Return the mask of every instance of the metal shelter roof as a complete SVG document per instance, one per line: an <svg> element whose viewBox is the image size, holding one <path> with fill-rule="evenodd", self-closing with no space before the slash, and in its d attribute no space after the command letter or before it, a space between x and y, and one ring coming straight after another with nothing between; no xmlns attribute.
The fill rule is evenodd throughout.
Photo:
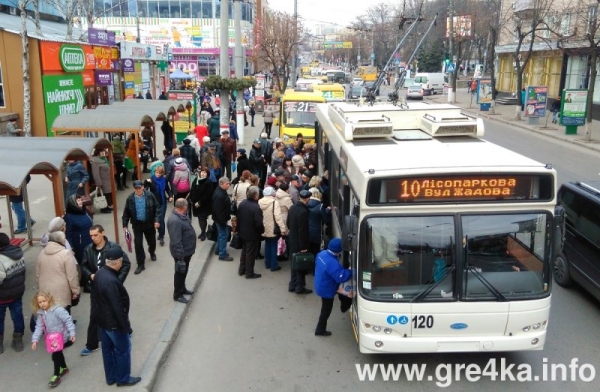
<svg viewBox="0 0 600 392"><path fill-rule="evenodd" d="M79 160L88 160L94 148L112 148L111 143L103 138L82 138L76 139L36 137L4 138L0 144L0 186L0 194L4 195L17 194L21 185L28 174L52 174L60 171L64 161L68 159Z"/></svg>
<svg viewBox="0 0 600 392"><path fill-rule="evenodd" d="M169 113L183 112L190 101L140 100L133 99L122 102L116 102L111 105L101 105L94 109L85 109L76 114L64 114L57 117L54 122L52 127L53 131L84 130L94 131L113 130L121 132L136 130L143 126L147 115L153 122L168 118Z"/></svg>

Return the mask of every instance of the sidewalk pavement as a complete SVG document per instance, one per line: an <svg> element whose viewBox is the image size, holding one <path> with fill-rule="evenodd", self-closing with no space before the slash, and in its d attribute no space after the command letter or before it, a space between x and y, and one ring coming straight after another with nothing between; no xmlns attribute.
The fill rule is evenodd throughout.
<svg viewBox="0 0 600 392"><path fill-rule="evenodd" d="M591 140L586 142L586 126L582 126L578 127L577 135L567 135L565 131L565 127L558 124L552 124L551 119L552 115L548 109L546 118L540 118L538 126L529 124L529 120L522 115L521 121L516 119L517 110L521 107L514 105L505 105L497 104L488 111L480 111L479 105L476 104L476 97L468 93L465 88L458 88L456 94L456 101L454 105L461 107L463 111L469 114L488 119L530 131L549 137L571 143L596 151L600 151L600 121L593 120L590 128L591 136ZM448 103L448 99L447 95L436 95L425 97L424 100L439 103Z"/></svg>
<svg viewBox="0 0 600 392"><path fill-rule="evenodd" d="M157 245L156 253L158 260L154 262L150 261L150 256L146 251L145 271L138 275L133 274L136 267L135 253L127 253L133 266L125 283L131 302L130 317L133 330L132 341L132 376L142 376L142 381L130 390L137 391L151 391L158 373L169 354L170 348L178 335L181 324L186 317L188 305L181 304L172 300L174 263L169 251L169 238L167 233L165 246ZM25 350L17 354L10 346L13 329L11 318L6 316L4 342L5 352L1 354L0 378L4 390L41 390L46 387L52 372L52 361L43 344L35 351L30 349L31 333L28 326L31 310L28 306L36 290L35 270L37 259L42 247L37 243L24 248L27 272L26 279L26 291L23 297L23 310L26 328L23 338ZM70 390L113 390L105 383L101 350L86 357L81 357L80 352L85 346L90 310L90 294L83 294L77 307L72 308L72 318L77 320L75 344L64 351L70 373L63 381L61 387ZM34 176L28 187L31 215L37 222L33 229L33 238L38 238L47 231L48 222L54 217L52 195L49 182L41 176ZM192 259L186 286L195 292L203 279L214 249L214 243L207 240L203 242L198 240L196 252ZM258 138L264 127L262 113L255 115L255 127L245 127L245 142L243 147L249 150L253 139ZM103 225L107 238L114 242L113 215L96 213L94 217L94 223ZM117 193L119 229L122 230L121 217L125 200L133 191L130 171L127 184L130 188ZM0 203L0 215L5 222L10 211L4 203ZM157 132L157 146L163 146L162 133ZM126 252L127 246L121 231L121 245ZM193 218L193 225L199 234L198 220ZM172 202L168 207L166 219L172 211ZM208 331L198 331L198 333L213 333ZM210 353L198 353L198 355L210 355ZM193 294L191 301L198 300ZM180 359L170 358L176 363Z"/></svg>

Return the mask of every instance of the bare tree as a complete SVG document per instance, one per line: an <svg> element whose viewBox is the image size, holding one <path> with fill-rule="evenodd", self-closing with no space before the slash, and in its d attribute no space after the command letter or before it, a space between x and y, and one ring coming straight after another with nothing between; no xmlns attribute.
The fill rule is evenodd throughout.
<svg viewBox="0 0 600 392"><path fill-rule="evenodd" d="M65 0L46 0L56 8L63 17L66 23L67 30L65 37L66 40L73 40L73 29L75 12L78 7L77 3L82 0Z"/></svg>
<svg viewBox="0 0 600 392"><path fill-rule="evenodd" d="M31 109L30 102L31 98L29 70L29 49L27 23L27 14L26 9L29 3L29 0L19 0L18 6L21 20L21 31L20 31L22 46L22 60L23 82L23 130L26 137L31 137Z"/></svg>
<svg viewBox="0 0 600 392"><path fill-rule="evenodd" d="M530 60L531 60L535 42L539 40L540 32L547 30L547 24L546 22L548 15L552 13L553 0L527 0L529 1L517 2L514 10L508 6L502 16L504 25L503 34L514 37L516 43L516 47L512 54L514 61L514 66L517 77L517 90L516 94L520 106L524 104L521 92L523 88L523 80L524 72ZM521 119L521 113L517 112L516 118Z"/></svg>
<svg viewBox="0 0 600 392"><path fill-rule="evenodd" d="M291 71L294 50L300 43L300 37L304 37L304 28L299 22L296 29L296 20L292 15L281 12L268 12L264 14L258 30L255 24L255 36L258 42L255 43L258 58L262 58L266 66L273 70L273 76L276 84L280 91L285 91Z"/></svg>

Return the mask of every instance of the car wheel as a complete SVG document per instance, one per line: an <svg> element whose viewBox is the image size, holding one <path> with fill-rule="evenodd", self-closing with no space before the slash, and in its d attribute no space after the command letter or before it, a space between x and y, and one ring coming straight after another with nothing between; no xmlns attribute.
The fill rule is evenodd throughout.
<svg viewBox="0 0 600 392"><path fill-rule="evenodd" d="M557 256L555 260L554 259L553 270L554 279L559 286L568 287L571 283L570 268L569 263L566 257L562 253Z"/></svg>

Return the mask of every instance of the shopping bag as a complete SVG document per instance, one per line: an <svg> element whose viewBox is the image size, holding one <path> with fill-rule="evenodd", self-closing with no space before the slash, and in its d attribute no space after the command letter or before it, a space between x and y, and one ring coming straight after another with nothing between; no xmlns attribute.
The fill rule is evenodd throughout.
<svg viewBox="0 0 600 392"><path fill-rule="evenodd" d="M352 298L354 294L352 282L352 279L349 279L349 280L340 284L337 291L338 293L347 297Z"/></svg>
<svg viewBox="0 0 600 392"><path fill-rule="evenodd" d="M104 209L108 207L108 204L106 198L103 194L101 189L97 188L90 196L95 195L95 197L93 197L93 204L96 209L100 210Z"/></svg>
<svg viewBox="0 0 600 392"><path fill-rule="evenodd" d="M132 159L127 156L124 158L123 165L126 170L131 170L135 167L133 162Z"/></svg>
<svg viewBox="0 0 600 392"><path fill-rule="evenodd" d="M232 162L231 165L231 171L234 172L235 172L237 168L237 164L236 162Z"/></svg>
<svg viewBox="0 0 600 392"><path fill-rule="evenodd" d="M126 229L125 233L125 237L129 253L132 253L132 236L130 231Z"/></svg>
<svg viewBox="0 0 600 392"><path fill-rule="evenodd" d="M282 237L281 236L278 240L277 247L277 256L282 256L285 254L286 250L286 246L285 239Z"/></svg>

